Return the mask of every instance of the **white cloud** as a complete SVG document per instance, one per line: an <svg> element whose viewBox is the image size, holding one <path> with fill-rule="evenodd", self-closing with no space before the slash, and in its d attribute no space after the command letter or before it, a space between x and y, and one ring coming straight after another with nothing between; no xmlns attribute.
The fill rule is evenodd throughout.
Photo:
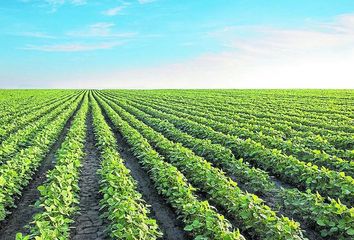
<svg viewBox="0 0 354 240"><path fill-rule="evenodd" d="M117 46L123 44L121 43L114 42L110 42L108 43L88 44L72 43L68 44L64 44L44 45L28 45L22 49L26 50L30 50L48 52L77 52L90 51L106 49L111 49Z"/></svg>
<svg viewBox="0 0 354 240"><path fill-rule="evenodd" d="M279 28L260 26L228 26L207 36L214 39L224 46L224 50L218 53L204 54L196 58L175 63L165 63L158 66L146 67L119 68L105 69L100 72L96 69L86 69L71 76L66 76L67 82L58 82L58 87L127 88L350 88L354 88L354 15L341 15L331 22L314 22L302 28ZM114 31L114 23L102 22L90 25L80 30L68 33L67 36L78 37L97 37L102 38L107 42L96 44L65 44L39 46L35 45L28 45L25 49L30 50L52 52L68 52L89 51L113 48L123 43L109 42L121 34ZM125 33L127 37L135 34Z"/></svg>
<svg viewBox="0 0 354 240"><path fill-rule="evenodd" d="M354 15L340 16L334 21L327 23L317 23L302 29L282 29L258 26L249 28L252 33L248 35L237 36L238 27L229 27L216 36L225 46L225 50L219 53L205 54L194 59L174 64L163 64L159 66L151 67L126 69L96 73L84 77L85 83L79 81L78 84L84 84L88 87L107 88L354 88L354 30ZM230 31L236 31L236 34L229 34ZM98 84L95 79L102 79Z"/></svg>
<svg viewBox="0 0 354 240"><path fill-rule="evenodd" d="M121 12L125 7L126 6L120 6L113 8L103 11L102 14L106 15L107 16L114 16Z"/></svg>
<svg viewBox="0 0 354 240"><path fill-rule="evenodd" d="M112 31L112 27L116 26L115 25L114 23L106 22L101 22L93 24L92 24L88 26L81 30L73 31L67 33L68 36L83 37L104 37L110 35Z"/></svg>
<svg viewBox="0 0 354 240"><path fill-rule="evenodd" d="M76 5L83 5L87 4L87 0L45 0L45 2L51 5L58 5L56 6L61 5L67 4Z"/></svg>
<svg viewBox="0 0 354 240"><path fill-rule="evenodd" d="M108 22L101 22L93 24L92 24L80 30L72 31L66 33L67 36L74 37L90 37L109 38L128 38L136 35L138 33L130 32L116 32L112 29L115 25L114 23Z"/></svg>
<svg viewBox="0 0 354 240"><path fill-rule="evenodd" d="M82 6L87 4L87 0L44 0L44 6L45 6L50 8L50 12L55 12L61 7L67 4L68 5L78 6ZM30 2L29 0L28 2Z"/></svg>
<svg viewBox="0 0 354 240"><path fill-rule="evenodd" d="M137 1L141 4L146 4L151 3L157 1L155 0L139 0Z"/></svg>
<svg viewBox="0 0 354 240"><path fill-rule="evenodd" d="M321 24L321 26L330 30L330 31L334 31L338 33L352 33L353 35L354 31L353 27L354 25L354 15L352 14L346 14L337 17L337 21L336 21L332 23L327 23Z"/></svg>
<svg viewBox="0 0 354 240"><path fill-rule="evenodd" d="M19 33L15 33L12 35L18 36L34 38L52 39L54 39L57 37L41 32L21 32Z"/></svg>
<svg viewBox="0 0 354 240"><path fill-rule="evenodd" d="M27 45L20 49L27 50L31 50L47 52L74 52L91 51L105 49L110 49L123 44L130 38L136 35L136 33L128 33L130 32L123 33L115 32L111 29L116 25L114 23L106 22L100 22L88 26L81 30L69 32L65 33L66 37L61 39L81 39L80 43L51 44L43 45ZM38 32L25 32L20 35L24 36L40 38L50 38L54 39L55 37ZM91 42L94 40L99 43L93 44L88 44L87 41Z"/></svg>
<svg viewBox="0 0 354 240"><path fill-rule="evenodd" d="M63 5L67 3L67 4L76 5L83 5L87 4L87 0L40 0L35 2L39 2L43 2L50 5L54 6L58 6ZM34 2L36 1L34 0L20 0L21 2L26 3Z"/></svg>
<svg viewBox="0 0 354 240"><path fill-rule="evenodd" d="M71 4L76 5L83 5L87 4L87 1L85 0L71 0L71 2L70 0Z"/></svg>

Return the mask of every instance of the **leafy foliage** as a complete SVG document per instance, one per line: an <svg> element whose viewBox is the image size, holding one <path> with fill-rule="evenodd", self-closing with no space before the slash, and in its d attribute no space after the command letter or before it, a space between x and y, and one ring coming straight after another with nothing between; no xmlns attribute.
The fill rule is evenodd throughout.
<svg viewBox="0 0 354 240"><path fill-rule="evenodd" d="M50 170L47 174L47 180L45 184L38 187L40 194L40 199L36 202L35 206L41 209L41 212L35 215L31 224L30 231L30 238L34 238L39 240L52 239L68 239L70 231L70 225L73 221L72 216L78 209L77 205L79 201L78 196L79 188L78 184L79 176L79 170L81 166L81 161L84 155L83 149L86 136L86 119L88 111L88 97L86 92L82 105L74 119L71 127L65 139L57 153L56 158L56 165L54 169ZM19 234L18 238L21 239Z"/></svg>
<svg viewBox="0 0 354 240"><path fill-rule="evenodd" d="M127 141L135 155L149 172L159 192L165 197L181 216L186 225L185 230L192 232L196 239L245 239L236 231L230 231L230 224L223 216L219 214L211 207L207 201L199 201L194 194L194 188L188 184L184 175L171 165L163 160L160 156L150 145L142 135L119 117L102 99L98 98L98 102L102 105L105 111L110 118L116 128L120 131Z"/></svg>
<svg viewBox="0 0 354 240"><path fill-rule="evenodd" d="M91 103L93 115L94 132L96 137L101 154L101 168L99 172L101 176L101 188L100 190L103 195L101 205L105 212L104 217L108 219L110 223L109 229L110 235L113 239L157 239L163 234L158 230L158 226L155 220L148 217L149 210L137 188L135 181L130 175L130 171L125 166L118 152L115 138L110 128L106 122L96 101L91 98Z"/></svg>
<svg viewBox="0 0 354 240"><path fill-rule="evenodd" d="M180 169L188 178L191 182L201 188L210 195L211 199L231 212L238 221L238 223L246 229L252 229L253 232L264 239L302 239L302 235L299 228L299 224L285 217L279 218L268 206L264 205L262 200L255 195L244 193L238 188L236 183L224 175L220 170L213 167L203 159L197 156L190 150L185 148L179 144L174 143L168 140L162 135L156 132L149 127L140 122L115 104L110 105L123 118L133 126L161 153L175 166Z"/></svg>

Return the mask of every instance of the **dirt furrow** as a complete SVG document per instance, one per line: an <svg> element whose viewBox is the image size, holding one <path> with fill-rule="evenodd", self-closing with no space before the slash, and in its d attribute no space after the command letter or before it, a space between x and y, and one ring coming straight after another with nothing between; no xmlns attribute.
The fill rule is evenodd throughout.
<svg viewBox="0 0 354 240"><path fill-rule="evenodd" d="M277 195L281 188L288 189L294 188L292 186L280 180L275 176L270 175L270 179L274 184L275 188L274 191L271 191L266 194L259 194L255 193L264 200L266 204L278 213L278 216L283 215L293 219L300 223L302 229L306 231L305 234L310 240L319 240L324 239L320 237L319 233L315 231L311 225L307 222L295 216L288 211L286 211L280 207L281 201L280 197ZM236 227L240 225L228 211L221 206L216 203L210 199L210 196L206 193L198 190L198 196L200 199L209 201L221 214L228 218L234 227ZM230 177L233 181L237 182L238 186L245 192L249 192L253 193L254 192L251 188L247 187L243 184L233 175L229 173L226 173L226 176ZM248 239L258 239L251 236L247 230L245 231L241 231L244 236ZM197 155L204 157L200 155L191 148L184 146L191 150ZM168 140L175 141L172 139L167 137ZM257 165L251 165L255 167ZM226 170L224 169L221 167L222 170Z"/></svg>
<svg viewBox="0 0 354 240"><path fill-rule="evenodd" d="M93 129L93 122L91 110L87 119L87 136L85 146L85 156L81 170L81 174L79 182L80 191L79 195L80 199L79 205L80 209L78 215L76 216L71 235L71 239L76 240L100 240L107 239L107 235L105 232L107 225L100 217L100 210L99 202L101 198L101 195L99 191L99 178L97 171L100 167L99 154L95 144Z"/></svg>
<svg viewBox="0 0 354 240"><path fill-rule="evenodd" d="M150 216L156 219L160 228L163 233L163 239L168 240L180 240L191 239L183 229L183 224L174 211L172 207L157 191L147 172L143 169L137 158L133 155L123 137L118 131L116 131L112 123L103 110L103 112L106 121L109 125L113 131L117 140L117 144L119 147L118 151L123 159L127 168L130 169L132 177L135 179L138 185L138 191L142 194L143 198L151 208L151 212Z"/></svg>
<svg viewBox="0 0 354 240"><path fill-rule="evenodd" d="M39 199L40 195L39 190L38 192L37 187L45 183L46 177L46 172L54 168L56 160L56 152L60 147L66 136L69 130L75 115L80 108L82 103L82 99L80 103L74 112L67 121L59 137L52 147L49 152L43 160L41 165L36 172L33 177L28 186L25 187L22 191L21 197L18 198L15 202L16 208L10 209L11 213L7 217L5 220L0 223L0 240L14 240L17 232L21 232L26 234L30 231L24 227L29 224L34 214L38 213L40 209L33 207L34 203Z"/></svg>

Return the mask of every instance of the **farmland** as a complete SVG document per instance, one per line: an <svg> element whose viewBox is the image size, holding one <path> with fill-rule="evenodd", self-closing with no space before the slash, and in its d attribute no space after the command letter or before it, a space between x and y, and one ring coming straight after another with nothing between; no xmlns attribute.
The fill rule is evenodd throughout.
<svg viewBox="0 0 354 240"><path fill-rule="evenodd" d="M350 90L0 90L0 240L9 239L175 239L275 240L328 239L348 240L354 237L354 91Z"/></svg>

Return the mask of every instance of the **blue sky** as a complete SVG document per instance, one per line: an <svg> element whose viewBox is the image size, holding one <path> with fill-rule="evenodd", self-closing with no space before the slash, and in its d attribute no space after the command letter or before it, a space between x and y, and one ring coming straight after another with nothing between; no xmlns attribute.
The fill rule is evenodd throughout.
<svg viewBox="0 0 354 240"><path fill-rule="evenodd" d="M354 1L350 0L291 0L188 0L125 0L2 0L0 4L0 88L199 88L264 88L285 87L354 88L354 83L354 9Z"/></svg>

